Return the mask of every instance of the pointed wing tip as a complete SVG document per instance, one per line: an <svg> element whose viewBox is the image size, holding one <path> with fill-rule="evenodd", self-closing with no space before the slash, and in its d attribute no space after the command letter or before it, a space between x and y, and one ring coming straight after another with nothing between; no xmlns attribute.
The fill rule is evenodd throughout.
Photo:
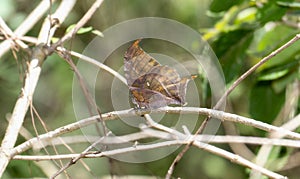
<svg viewBox="0 0 300 179"><path fill-rule="evenodd" d="M143 39L137 39L136 42L135 40L133 44L132 42L132 44L127 50L125 53L124 57L127 61L128 60L134 57L135 56L139 55L139 54L143 53L143 51L139 46L139 42Z"/></svg>
<svg viewBox="0 0 300 179"><path fill-rule="evenodd" d="M138 46L138 45L142 39L140 39L142 38L138 39L131 45L134 46Z"/></svg>

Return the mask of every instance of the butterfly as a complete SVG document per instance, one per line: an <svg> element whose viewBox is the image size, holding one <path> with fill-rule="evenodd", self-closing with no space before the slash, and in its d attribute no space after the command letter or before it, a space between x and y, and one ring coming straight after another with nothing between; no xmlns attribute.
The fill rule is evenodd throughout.
<svg viewBox="0 0 300 179"><path fill-rule="evenodd" d="M162 65L156 60L144 51L139 45L140 39L134 42L126 51L124 57L124 71L127 82L132 99L133 104L138 108L143 109L153 109L166 106L171 104L184 106L186 104L185 99L187 87L188 82L196 76L192 76L189 78L181 78L178 73L174 68L164 65Z"/></svg>

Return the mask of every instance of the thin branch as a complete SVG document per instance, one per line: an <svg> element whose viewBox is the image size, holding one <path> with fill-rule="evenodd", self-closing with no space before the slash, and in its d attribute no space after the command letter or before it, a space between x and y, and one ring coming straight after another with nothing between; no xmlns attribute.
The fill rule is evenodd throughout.
<svg viewBox="0 0 300 179"><path fill-rule="evenodd" d="M84 158L84 157L87 153L89 151L102 141L104 137L102 137L96 141L91 145L84 150L81 154L76 157L71 159L66 165L59 170L53 175L52 174L51 179L54 179L56 177L68 168L74 164L79 160L82 158Z"/></svg>
<svg viewBox="0 0 300 179"><path fill-rule="evenodd" d="M279 139L260 137L237 136L231 135L222 136L218 135L197 135L194 139L201 142L210 143L230 143L258 145L281 146L297 148L300 148L300 140L283 139ZM138 140L154 137L167 140L173 140L175 135L170 135L170 133L165 132L148 128L146 129L142 129L143 131L125 135L121 136L105 136L100 143L105 144L120 144L130 142L134 142ZM80 135L76 136L69 136L50 139L39 144L35 144L32 148L34 150L38 150L44 147L51 145L55 145L74 144L95 142L99 140L99 136L85 136ZM182 137L190 137L186 133L186 135Z"/></svg>
<svg viewBox="0 0 300 179"><path fill-rule="evenodd" d="M286 120L290 118L289 116L291 116L288 114L294 114L294 111L297 110L299 94L299 82L297 79L295 82L288 86L287 90L286 91L286 99L285 103L280 112L274 121L281 120ZM257 165L264 166L267 162L273 147L268 145L263 145L258 152L258 153L255 160ZM300 115L297 115L297 116L287 122L281 126L281 127L292 131L299 127L300 123ZM270 139L271 138L281 138L285 136L284 134L278 133L274 133L274 132L269 134ZM250 173L250 178L257 178L262 175L261 174L255 171L254 171Z"/></svg>
<svg viewBox="0 0 300 179"><path fill-rule="evenodd" d="M197 141L196 141L192 143L194 144L193 145L198 147L199 148L210 152L217 155L221 156L230 160L231 162L239 164L247 167L253 170L259 171L260 172L269 177L279 179L287 179L287 177L281 175L266 169L251 162L235 154L231 153L227 151L216 147L208 144L204 144Z"/></svg>
<svg viewBox="0 0 300 179"><path fill-rule="evenodd" d="M122 142L126 140L134 141L140 136L154 137L166 139L176 139L175 141L165 142L148 145L140 145L132 147L119 149L113 149L115 150L101 152L100 154L96 154L86 153L95 145L93 145L86 149L83 153L79 154L75 154L44 156L15 156L14 159L19 160L34 160L38 161L43 160L58 159L77 158L96 158L106 156L112 156L117 154L126 153L134 151L137 151L153 149L153 147L162 147L175 144L173 145L185 144L189 143L191 138L189 134L185 135L181 133L179 136L174 136L174 133L171 134L166 132L162 132L144 127L143 131L135 134L131 134L123 136L113 137L105 137L101 139L103 143L117 143ZM275 173L258 166L239 156L233 154L224 150L201 142L204 141L211 141L213 135L201 135L196 137L197 141L194 142L193 145L205 150L223 157L229 159L234 162L262 172L268 176L273 177L280 178L284 178L284 177ZM224 138L228 139L231 142L246 142L254 144L261 143L265 143L282 145L282 142L292 144L300 148L300 145L298 141L270 139L262 138L251 137L229 136L214 136L213 140L217 142L224 142ZM95 144L99 143L99 139L94 143ZM172 131L174 130L168 129L166 131ZM75 163L77 161L71 160ZM144 137L140 137L141 140Z"/></svg>
<svg viewBox="0 0 300 179"><path fill-rule="evenodd" d="M62 56L74 71L78 80L80 84L80 86L85 96L86 102L89 110L90 116L94 115L93 110L94 109L96 110L99 116L99 119L97 119L101 122L104 135L106 136L109 130L106 125L103 119L102 120L101 112L100 108L99 108L94 100L93 100L91 95L84 80L70 56L69 53L63 52L59 52L59 55ZM72 165L76 163L82 157L78 157L80 158L73 159L57 171L51 178L54 178L64 171ZM95 125L95 127L100 136L101 134L101 130L98 125Z"/></svg>
<svg viewBox="0 0 300 179"><path fill-rule="evenodd" d="M255 170L259 171L267 176L274 178L287 178L283 176L268 170L253 163L237 155L231 153L227 151L208 144L199 142L194 140L193 145L199 148L220 156L226 158L235 163L237 163ZM100 153L92 154L88 153L83 156L83 157L88 158L98 158L106 156L113 156L119 154L127 153L132 152L148 150L158 148L170 146L175 145L179 145L186 144L190 143L190 140L172 140L174 141L169 141L152 144L144 145L138 145L130 147L118 149L116 149L108 151L104 151ZM36 161L45 160L70 159L75 158L79 156L82 156L82 154L66 154L64 155L41 156L15 156L15 159L24 160L34 160Z"/></svg>
<svg viewBox="0 0 300 179"><path fill-rule="evenodd" d="M55 172L52 170L57 168L57 167L55 163L55 162L48 160L50 161L46 161L42 163L38 162L34 162L39 168L40 169L41 169L46 176L50 176L52 172L53 173ZM20 131L20 135L26 140L28 140L32 138L33 137L29 131L24 127L22 126ZM41 147L37 149L32 149L34 150L38 150L42 148L45 148L41 146Z"/></svg>
<svg viewBox="0 0 300 179"><path fill-rule="evenodd" d="M52 38L56 30L60 24L61 23L65 20L70 13L74 6L76 2L76 0L63 0L60 4L59 6L54 13L48 16L44 21L41 29L39 35L37 44L43 43L49 45Z"/></svg>
<svg viewBox="0 0 300 179"><path fill-rule="evenodd" d="M14 41L14 42L11 43L13 44L17 44L24 49L27 48L28 48L28 46L20 40L17 38L16 37L12 30L11 30L2 18L1 16L0 18L0 29L3 34L4 34L6 39L10 39Z"/></svg>
<svg viewBox="0 0 300 179"><path fill-rule="evenodd" d="M0 155L0 177L1 177L10 159L9 155L6 154L14 147L20 129L23 123L24 118L32 99L33 94L38 81L41 70L40 64L46 57L43 47L39 46L33 52L32 58L30 63L28 67L28 71L25 77L25 83L20 96L17 101L14 108L11 118L10 118L8 127L7 127L5 135L2 141Z"/></svg>
<svg viewBox="0 0 300 179"><path fill-rule="evenodd" d="M14 32L14 37L19 38L17 37L22 36L26 34L43 16L50 6L50 0L43 0L27 17L18 27ZM0 57L7 52L10 48L11 44L11 40L9 39L7 40L6 40L0 44ZM56 0L52 0L52 4L54 1Z"/></svg>
<svg viewBox="0 0 300 179"><path fill-rule="evenodd" d="M212 108L215 109L219 109L221 106L226 100L226 99L231 92L246 78L251 74L258 68L285 49L287 48L296 42L300 39L300 34L298 34L289 41L274 51L272 52L261 60L242 75L226 90L222 97L218 100L217 104ZM183 156L188 150L190 148L191 144L189 144L179 153L173 161L169 168L168 172L166 175L166 179L170 179L176 164L180 161ZM206 126L208 122L211 118L211 116L208 116L203 122L195 134L201 134Z"/></svg>
<svg viewBox="0 0 300 179"><path fill-rule="evenodd" d="M104 135L106 135L108 132L109 131L105 123L102 119L101 112L100 108L98 107L96 103L93 99L89 90L84 80L84 79L79 71L71 58L67 52L59 52L59 55L63 57L73 70L75 73L80 85L82 91L85 97L86 103L87 104L90 116L94 115L93 108L98 113L99 117L99 121L101 121ZM100 131L99 126L95 125L97 126L95 126L100 136L101 133L101 129Z"/></svg>
<svg viewBox="0 0 300 179"><path fill-rule="evenodd" d="M181 133L175 130L160 124L155 122L151 117L149 114L145 114L144 116L147 122L150 127L153 127L160 130L167 132L171 134L176 134L174 135L180 136L181 134Z"/></svg>
<svg viewBox="0 0 300 179"><path fill-rule="evenodd" d="M0 177L2 176L11 158L9 154L11 149L13 148L17 139L20 130L22 125L29 106L31 103L34 92L40 75L41 70L41 66L46 58L47 54L45 47L42 45L48 43L39 39L38 38L38 42L43 44L37 44L37 46L33 49L31 59L28 65L24 85L21 91L21 94L16 103L11 117L4 137L1 144L0 159ZM45 31L41 31L39 38L41 38L45 35L46 36L49 34L45 34ZM40 5L36 10L40 11ZM32 18L30 22L36 22ZM66 14L70 12L64 11ZM48 6L45 3L44 6ZM52 38L49 35L48 38ZM45 1L48 2L50 1Z"/></svg>
<svg viewBox="0 0 300 179"><path fill-rule="evenodd" d="M149 150L161 147L165 147L168 146L185 144L188 142L184 141L180 141L175 140L171 141L168 141L157 143L145 145L137 145L135 146L118 149L114 149L109 151L104 151L100 153L98 152L95 153L97 154L92 153L88 153L84 155L84 158L100 158L106 156L111 156L115 155L120 154L131 152L141 151L145 150ZM72 159L82 155L82 153L78 154L68 154L56 155L36 156L30 156L22 155L14 156L14 159L19 160L33 160L37 161L46 160L53 160L68 159Z"/></svg>
<svg viewBox="0 0 300 179"><path fill-rule="evenodd" d="M103 0L98 0L94 2L94 3L81 19L78 21L73 29L61 38L60 39L59 41L52 45L49 51L51 53L59 46L63 44L66 41L72 38L82 26L86 24L86 23L92 16L100 6L102 4Z"/></svg>
<svg viewBox="0 0 300 179"><path fill-rule="evenodd" d="M214 108L219 108L220 106L231 92L246 78L256 70L268 61L281 52L292 45L300 39L300 34L296 34L293 38L283 45L277 49L272 52L268 55L262 59L256 64L247 71L242 75L228 88L224 94L217 103Z"/></svg>
<svg viewBox="0 0 300 179"><path fill-rule="evenodd" d="M73 51L69 51L65 49L62 47L58 47L57 50L61 52L65 52L64 51L69 53L73 56L80 58L80 60L82 60L92 64L106 71L116 77L122 82L127 85L126 79L121 75L108 66L94 59L89 57Z"/></svg>
<svg viewBox="0 0 300 179"><path fill-rule="evenodd" d="M244 124L246 125L255 127L263 130L268 131L280 132L286 134L291 138L300 139L300 134L292 132L288 130L278 127L274 126L258 121L248 118L220 111L209 109L204 108L186 107L166 107L151 111L153 114L158 113L173 113L177 114L179 113L184 114L209 115L215 118ZM33 138L21 144L13 149L9 154L9 155L13 156L21 153L27 150L41 142L49 140L53 138L61 135L67 133L77 130L83 127L97 123L99 116L94 116L92 117L86 118L59 128L55 130L41 135L35 138ZM102 115L103 120L115 120L119 118L136 116L138 112L133 109L128 109L130 110L117 111L106 113Z"/></svg>

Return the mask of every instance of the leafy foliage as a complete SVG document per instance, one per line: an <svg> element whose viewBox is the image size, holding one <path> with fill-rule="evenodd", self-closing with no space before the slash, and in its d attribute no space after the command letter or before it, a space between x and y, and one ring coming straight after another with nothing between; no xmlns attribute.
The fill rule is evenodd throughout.
<svg viewBox="0 0 300 179"><path fill-rule="evenodd" d="M241 1L231 2L225 1L224 5L213 0L210 11L213 13L224 13L223 17L219 19L213 28L204 30L204 37L210 41L222 65L227 82L229 83L234 80L239 76L247 69L264 57L285 43L297 33L297 29L286 24L281 20L288 17L292 14L294 9L288 8L296 5L290 1L285 1L271 0L269 1ZM249 98L249 114L254 118L270 123L274 120L284 103L284 91L285 87L299 79L299 42L296 43L282 52L258 69L254 78L248 79L252 87L247 89L251 91Z"/></svg>

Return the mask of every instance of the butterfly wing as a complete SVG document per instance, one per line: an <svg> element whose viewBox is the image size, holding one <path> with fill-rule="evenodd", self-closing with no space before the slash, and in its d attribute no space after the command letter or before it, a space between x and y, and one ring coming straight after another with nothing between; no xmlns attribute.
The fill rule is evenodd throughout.
<svg viewBox="0 0 300 179"><path fill-rule="evenodd" d="M124 69L125 77L127 80L128 85L131 86L135 80L144 75L148 73L152 68L156 66L160 66L160 64L153 58L137 45L140 41L141 40L137 40L129 47L125 54L124 59Z"/></svg>
<svg viewBox="0 0 300 179"><path fill-rule="evenodd" d="M135 105L140 108L156 108L166 106L170 104L185 105L185 100L187 84L190 79L188 78L181 78L175 69L167 66L163 66L159 63L152 57L141 49L138 44L141 40L137 40L129 47L125 54L124 61L124 70L128 85L133 98L132 100Z"/></svg>

